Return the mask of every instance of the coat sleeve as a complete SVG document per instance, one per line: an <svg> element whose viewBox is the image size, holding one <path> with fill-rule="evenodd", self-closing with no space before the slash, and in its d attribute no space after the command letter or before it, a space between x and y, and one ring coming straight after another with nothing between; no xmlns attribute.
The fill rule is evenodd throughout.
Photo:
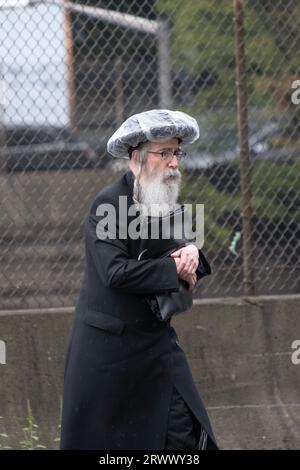
<svg viewBox="0 0 300 470"><path fill-rule="evenodd" d="M198 267L196 271L197 281L203 277L211 274L211 268L209 263L203 253L200 249L198 249L199 255L199 263Z"/></svg>
<svg viewBox="0 0 300 470"><path fill-rule="evenodd" d="M169 292L175 292L179 290L179 284L175 261L170 257L160 259L138 260L129 258L128 251L128 240L118 238L118 226L116 230L117 236L103 239L99 238L96 229L100 218L96 215L95 204L91 210L86 220L85 229L86 243L95 264L98 273L102 281L107 287L124 290L129 293L144 294L157 294Z"/></svg>

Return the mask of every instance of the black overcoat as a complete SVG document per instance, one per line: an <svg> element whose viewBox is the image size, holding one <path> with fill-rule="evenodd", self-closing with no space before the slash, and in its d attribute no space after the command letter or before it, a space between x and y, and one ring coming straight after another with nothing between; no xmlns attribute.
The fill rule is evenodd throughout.
<svg viewBox="0 0 300 470"><path fill-rule="evenodd" d="M61 429L61 449L132 450L147 450L164 449L172 388L176 387L197 419L208 433L209 447L215 448L215 441L208 417L195 385L184 353L179 345L176 333L170 322L162 322L154 315L145 299L146 295L178 290L178 279L175 262L171 257L147 260L138 260L138 241L130 239L100 240L95 230L100 217L96 215L97 207L103 203L111 203L118 213L119 196L126 196L128 205L134 204L132 199L134 176L130 170L118 180L97 194L85 222L85 238L86 262L83 284L75 310L75 316L66 357L63 405ZM198 278L206 274L200 268L197 272Z"/></svg>

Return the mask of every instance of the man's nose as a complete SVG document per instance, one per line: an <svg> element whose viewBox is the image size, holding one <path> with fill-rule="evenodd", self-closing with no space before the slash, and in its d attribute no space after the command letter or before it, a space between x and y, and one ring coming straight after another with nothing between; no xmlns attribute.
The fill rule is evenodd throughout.
<svg viewBox="0 0 300 470"><path fill-rule="evenodd" d="M170 162L168 164L169 167L174 168L178 168L178 160L175 154L174 153L171 161L170 159Z"/></svg>

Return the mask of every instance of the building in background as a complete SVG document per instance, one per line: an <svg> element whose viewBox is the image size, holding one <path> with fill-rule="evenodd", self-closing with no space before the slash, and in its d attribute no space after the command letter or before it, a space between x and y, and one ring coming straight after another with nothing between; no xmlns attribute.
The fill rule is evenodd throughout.
<svg viewBox="0 0 300 470"><path fill-rule="evenodd" d="M1 124L8 128L19 127L56 127L60 128L69 127L69 113L67 73L67 61L66 42L64 26L64 9L54 4L31 3L23 1L1 1L0 6L0 45L1 95Z"/></svg>

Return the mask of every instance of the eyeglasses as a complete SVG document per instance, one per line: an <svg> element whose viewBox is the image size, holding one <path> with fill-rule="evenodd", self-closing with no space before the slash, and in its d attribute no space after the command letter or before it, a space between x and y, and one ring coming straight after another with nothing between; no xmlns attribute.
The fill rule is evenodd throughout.
<svg viewBox="0 0 300 470"><path fill-rule="evenodd" d="M186 152L181 150L177 149L173 151L172 149L166 149L159 152L149 151L146 153L151 153L155 154L160 155L163 160L167 162L170 162L173 158L174 154L178 160L179 161L180 161L186 157Z"/></svg>

